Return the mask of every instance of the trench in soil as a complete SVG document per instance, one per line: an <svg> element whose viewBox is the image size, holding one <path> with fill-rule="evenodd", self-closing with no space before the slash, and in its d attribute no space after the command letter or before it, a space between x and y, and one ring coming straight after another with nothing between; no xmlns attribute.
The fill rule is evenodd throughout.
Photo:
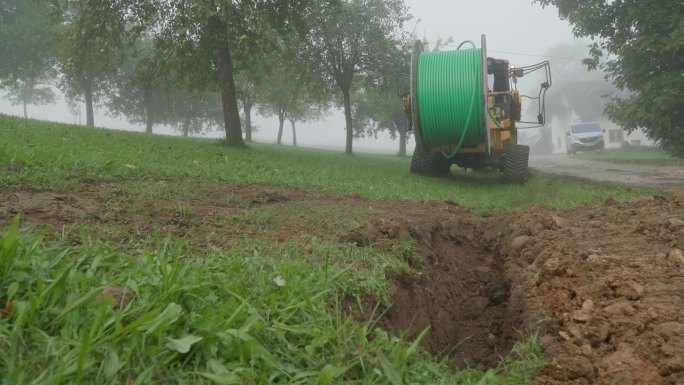
<svg viewBox="0 0 684 385"><path fill-rule="evenodd" d="M390 279L393 305L386 313L381 326L397 335L403 335L410 339L416 339L428 326L430 330L421 345L440 357L449 357L454 367L486 369L494 367L510 352L515 342L525 337L527 317L525 313L525 299L520 290L515 290L515 280L510 278L504 268L504 261L494 253L492 241L483 239L487 237L483 220L471 217L437 223L390 220L372 220L343 240L356 242L360 246L369 242L360 235L365 234L373 240L408 237L420 255L421 261L413 261L414 268L407 272L391 273Z"/></svg>

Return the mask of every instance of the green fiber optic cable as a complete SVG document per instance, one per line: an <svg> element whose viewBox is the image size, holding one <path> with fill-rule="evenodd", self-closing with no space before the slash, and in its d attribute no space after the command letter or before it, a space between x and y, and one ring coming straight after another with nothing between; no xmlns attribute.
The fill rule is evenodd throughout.
<svg viewBox="0 0 684 385"><path fill-rule="evenodd" d="M471 42L466 42L472 45L473 49L461 49L453 51L433 52L423 52L418 59L416 92L417 96L422 136L426 146L429 148L457 144L456 150L449 157L455 155L462 146L473 147L486 141L486 134L484 122L483 105L482 51Z"/></svg>

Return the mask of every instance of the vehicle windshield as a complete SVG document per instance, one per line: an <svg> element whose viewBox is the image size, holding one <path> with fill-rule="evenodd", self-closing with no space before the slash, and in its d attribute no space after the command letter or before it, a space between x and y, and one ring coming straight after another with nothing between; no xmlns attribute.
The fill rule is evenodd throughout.
<svg viewBox="0 0 684 385"><path fill-rule="evenodd" d="M572 133L582 133L599 132L601 131L600 127L598 123L586 123L582 124L576 124L571 126L571 129Z"/></svg>

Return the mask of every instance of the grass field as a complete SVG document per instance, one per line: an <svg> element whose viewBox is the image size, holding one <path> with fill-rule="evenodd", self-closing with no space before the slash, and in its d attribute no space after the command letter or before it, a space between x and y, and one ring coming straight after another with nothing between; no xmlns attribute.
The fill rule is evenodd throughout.
<svg viewBox="0 0 684 385"><path fill-rule="evenodd" d="M327 151L258 144L243 149L225 148L218 141L157 136L110 130L89 130L81 127L31 121L25 129L21 120L0 116L0 152L2 156L0 185L13 189L22 186L52 189L72 188L84 183L115 180L119 183L135 185L141 178L193 178L204 183L214 184L259 182L280 186L293 186L333 193L355 193L371 199L414 200L450 200L481 211L492 209L509 209L541 204L557 207L567 207L586 202L601 202L610 197L621 200L643 194L645 190L626 192L620 185L590 184L534 173L526 185L505 185L499 172L462 173L454 167L450 178L425 178L408 173L410 159L384 155L360 154L353 156Z"/></svg>
<svg viewBox="0 0 684 385"><path fill-rule="evenodd" d="M241 237L212 248L198 248L191 238L162 233L131 238L114 226L83 225L56 232L34 227L22 227L18 217L0 239L0 383L23 384L93 383L104 384L338 384L525 384L544 360L533 335L522 340L500 366L485 372L475 370L453 371L446 362L418 348L421 339L406 341L376 328L379 313L366 322L356 321L341 310L344 302L369 297L389 301L386 271L409 269L404 258L373 248L356 248L330 240L308 239L313 254L302 252L298 242ZM355 193L373 200L451 200L482 213L544 204L562 208L580 203L630 199L649 190L624 190L621 186L582 183L535 173L525 186L503 185L499 173L464 174L453 169L451 178L422 178L408 173L408 159L359 153L352 157L332 152L257 144L244 149L227 148L214 141L157 136L30 121L0 115L0 195L23 191L97 192L106 198L109 210L132 216L170 212L177 218L203 219L183 202L235 199L205 195L223 185L259 183L337 194ZM244 234L290 220L294 212L246 210L227 219ZM109 283L128 288L135 299L121 308L99 294ZM335 227L349 224L323 207L316 215ZM159 208L159 200L172 195L176 206Z"/></svg>
<svg viewBox="0 0 684 385"><path fill-rule="evenodd" d="M620 163L651 164L660 165L684 165L684 158L673 157L663 150L653 147L628 147L630 148L610 149L602 151L594 151L580 152L574 156L579 159L606 161Z"/></svg>

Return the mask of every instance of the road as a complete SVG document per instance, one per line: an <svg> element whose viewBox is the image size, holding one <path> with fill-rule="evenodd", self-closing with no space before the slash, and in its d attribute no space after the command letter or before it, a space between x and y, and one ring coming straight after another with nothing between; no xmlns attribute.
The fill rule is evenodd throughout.
<svg viewBox="0 0 684 385"><path fill-rule="evenodd" d="M589 179L622 183L631 186L639 186L659 188L670 191L676 191L684 188L684 166L673 166L626 164L609 162L581 160L562 154L553 155L531 155L529 162L530 167L551 174L580 177Z"/></svg>

